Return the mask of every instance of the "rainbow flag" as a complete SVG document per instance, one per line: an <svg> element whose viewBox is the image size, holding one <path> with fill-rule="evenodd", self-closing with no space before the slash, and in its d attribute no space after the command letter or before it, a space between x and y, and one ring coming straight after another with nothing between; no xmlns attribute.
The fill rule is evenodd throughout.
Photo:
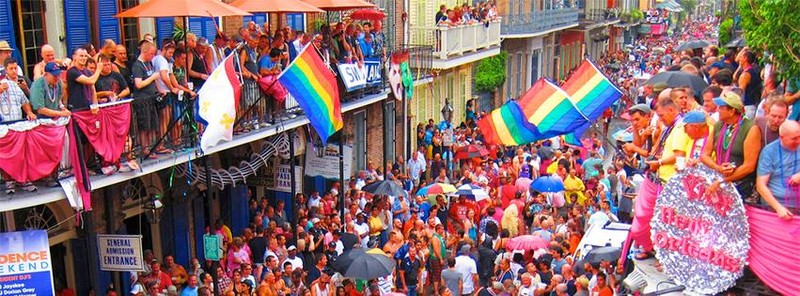
<svg viewBox="0 0 800 296"><path fill-rule="evenodd" d="M489 115L478 120L477 124L484 137L485 144L492 144L512 146L521 145L537 141L543 138L541 134L536 127L527 120L522 110L521 106L514 101L510 101L499 108L494 110Z"/></svg>
<svg viewBox="0 0 800 296"><path fill-rule="evenodd" d="M545 79L539 79L528 91L516 101L521 107L528 121L536 127L543 137L547 138L569 133L589 122L578 109L577 109L571 100L569 94L557 86Z"/></svg>
<svg viewBox="0 0 800 296"><path fill-rule="evenodd" d="M590 128L590 123L601 117L604 111L622 97L622 93L590 60L584 60L578 68L561 87L571 98L575 106L589 121L575 129L573 133L565 138L567 142L573 145L580 145L580 138L584 132Z"/></svg>
<svg viewBox="0 0 800 296"><path fill-rule="evenodd" d="M580 112L586 116L590 121L594 121L602 115L603 111L610 107L612 104L622 97L622 92L603 74L598 69L591 61L585 60L561 87L572 99L572 101Z"/></svg>
<svg viewBox="0 0 800 296"><path fill-rule="evenodd" d="M305 112L311 124L319 135L323 145L327 144L328 138L343 127L343 123L340 100L336 78L333 73L322 60L316 49L312 45L307 45L289 66L279 75L278 80L295 99Z"/></svg>

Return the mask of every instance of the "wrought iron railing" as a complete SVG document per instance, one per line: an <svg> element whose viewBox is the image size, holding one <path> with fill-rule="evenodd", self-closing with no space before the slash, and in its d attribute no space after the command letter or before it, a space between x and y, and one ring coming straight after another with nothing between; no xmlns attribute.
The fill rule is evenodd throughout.
<svg viewBox="0 0 800 296"><path fill-rule="evenodd" d="M578 9L564 8L562 9L554 9L528 12L524 13L507 15L503 16L501 30L501 35L532 34L566 26L578 24Z"/></svg>

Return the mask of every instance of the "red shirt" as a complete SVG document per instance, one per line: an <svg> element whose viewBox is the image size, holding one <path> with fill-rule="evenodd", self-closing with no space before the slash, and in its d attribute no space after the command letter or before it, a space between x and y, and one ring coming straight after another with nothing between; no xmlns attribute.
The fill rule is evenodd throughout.
<svg viewBox="0 0 800 296"><path fill-rule="evenodd" d="M609 286L605 286L602 288L600 288L596 286L592 291L591 295L596 296L613 296L613 292Z"/></svg>
<svg viewBox="0 0 800 296"><path fill-rule="evenodd" d="M516 187L510 184L506 185L501 186L501 198L503 206L503 208L507 208L510 203L510 201L514 199L516 196Z"/></svg>

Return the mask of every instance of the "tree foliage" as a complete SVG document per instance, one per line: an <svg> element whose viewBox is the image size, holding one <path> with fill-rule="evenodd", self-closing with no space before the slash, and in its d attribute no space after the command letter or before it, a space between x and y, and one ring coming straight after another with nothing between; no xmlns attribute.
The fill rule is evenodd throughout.
<svg viewBox="0 0 800 296"><path fill-rule="evenodd" d="M501 51L501 53L495 56L481 60L477 66L475 77L475 84L476 90L483 92L493 92L505 82L506 76L506 62L508 57L506 51Z"/></svg>
<svg viewBox="0 0 800 296"><path fill-rule="evenodd" d="M738 7L739 9L746 42L750 47L768 50L772 55L784 77L800 77L800 19L796 14L800 7L800 1L794 0L740 0Z"/></svg>
<svg viewBox="0 0 800 296"><path fill-rule="evenodd" d="M719 37L718 37L720 46L723 46L731 41L733 33L732 31L733 27L733 19L729 18L721 22L718 28L719 32Z"/></svg>

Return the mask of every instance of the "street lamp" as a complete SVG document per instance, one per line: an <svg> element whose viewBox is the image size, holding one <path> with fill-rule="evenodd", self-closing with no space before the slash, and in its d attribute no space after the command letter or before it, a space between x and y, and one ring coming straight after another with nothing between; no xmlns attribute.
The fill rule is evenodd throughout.
<svg viewBox="0 0 800 296"><path fill-rule="evenodd" d="M450 121L451 121L454 110L450 103L448 98L445 98L445 103L442 109L441 110L442 117L445 122L449 125Z"/></svg>
<svg viewBox="0 0 800 296"><path fill-rule="evenodd" d="M163 205L160 200L160 196L158 194L154 194L149 202L141 206L146 214L146 218L150 224L158 224L160 220L163 209Z"/></svg>

